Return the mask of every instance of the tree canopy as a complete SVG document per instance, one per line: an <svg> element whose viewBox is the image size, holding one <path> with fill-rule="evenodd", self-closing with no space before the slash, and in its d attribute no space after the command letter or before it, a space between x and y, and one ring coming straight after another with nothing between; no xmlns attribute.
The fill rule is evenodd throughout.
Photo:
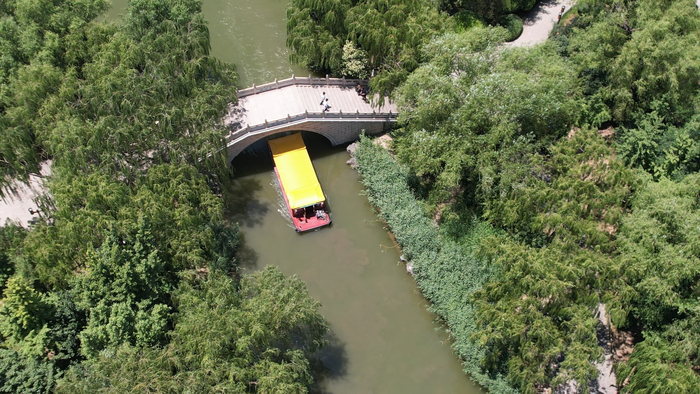
<svg viewBox="0 0 700 394"><path fill-rule="evenodd" d="M369 0L363 1L333 0L320 2L307 0L292 0L287 11L287 45L290 49L292 60L313 70L340 75L347 69L343 56L343 47L348 41L364 53L361 63L365 72L373 71L377 76L371 80L371 87L376 91L389 93L417 67L419 58L418 54L419 48L433 36L442 33L453 24L446 14L440 12L433 2L425 0Z"/></svg>
<svg viewBox="0 0 700 394"><path fill-rule="evenodd" d="M225 155L223 118L235 97L235 68L210 56L209 33L198 0L131 0L123 20L113 24L96 19L108 6L103 0L79 1L13 1L0 4L0 125L9 132L1 135L3 194L14 179L24 180L42 158L52 158L52 174L47 183L50 194L41 202L39 222L27 230L11 225L0 230L0 392L125 392L156 386L158 390L247 391L255 387L267 392L305 392L312 382L308 357L323 344L327 326L302 282L271 267L251 277L240 276L234 256L239 240L236 226L225 222L220 191L230 175Z"/></svg>
<svg viewBox="0 0 700 394"><path fill-rule="evenodd" d="M421 46L418 66L393 93L401 114L392 147L401 176L373 150L362 144L358 162L371 198L416 265L416 281L449 326L458 353L465 361L465 369L488 388L506 391L500 378L519 391L535 393L575 385L583 389L599 375L595 364L602 359L603 343L614 347L626 334L634 351L613 353L621 392L692 392L698 383L697 287L698 133L700 15L692 1L627 1L580 0L566 19L554 29L547 43L528 48L501 47L506 34L497 28L480 28L434 37ZM407 210L432 216L433 220L411 220ZM468 2L443 2L442 6L452 12ZM462 248L445 259L444 250L454 242ZM502 12L503 4L481 2L481 6ZM402 182L412 192L412 198L392 182ZM386 202L392 192L401 203ZM477 323L467 325L464 315Z"/></svg>

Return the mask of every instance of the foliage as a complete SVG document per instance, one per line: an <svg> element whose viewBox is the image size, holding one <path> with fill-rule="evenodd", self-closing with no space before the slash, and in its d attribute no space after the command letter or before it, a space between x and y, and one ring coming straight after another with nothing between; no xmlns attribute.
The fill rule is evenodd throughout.
<svg viewBox="0 0 700 394"><path fill-rule="evenodd" d="M233 280L219 273L211 274L206 280L192 279L187 281L177 293L179 313L171 344L162 349L122 347L115 351L102 352L100 357L71 370L59 385L57 391L74 393L102 391L109 392L139 391L146 387L159 392L192 390L198 392L218 392L222 391L243 392L252 387L263 392L305 392L312 379L306 357L323 345L327 324L317 311L319 304L310 298L304 284L297 277L287 278L274 268L268 268L243 279L238 290Z"/></svg>
<svg viewBox="0 0 700 394"><path fill-rule="evenodd" d="M673 343L681 338L669 339L652 333L643 342L639 343L630 357L630 361L622 366L618 372L618 380L629 380L627 385L621 388L620 393L648 393L659 392L694 393L700 385L700 378L689 364L687 357L687 351L681 343Z"/></svg>
<svg viewBox="0 0 700 394"><path fill-rule="evenodd" d="M32 394L49 393L54 385L56 380L60 375L53 363L25 357L12 349L0 349L0 393L23 393Z"/></svg>
<svg viewBox="0 0 700 394"><path fill-rule="evenodd" d="M37 135L41 130L42 106L59 88L61 81L60 73L70 70L80 70L85 62L86 44L91 40L90 21L107 9L110 4L104 0L58 0L54 1L4 1L0 8L0 127L3 131L0 135L0 197L5 197L13 191L13 178L27 183L29 174L39 172L39 161L42 155L41 149L37 145Z"/></svg>
<svg viewBox="0 0 700 394"><path fill-rule="evenodd" d="M6 281L15 273L16 269L13 259L18 255L18 249L21 245L23 240L26 235L26 230L22 227L15 224L6 223L4 226L0 226L0 291L4 291Z"/></svg>
<svg viewBox="0 0 700 394"><path fill-rule="evenodd" d="M617 149L629 165L642 168L651 174L657 179L666 176L678 179L687 174L700 171L700 116L696 115L682 127L670 126L656 110L650 113L640 114L635 118L635 128L622 127L617 137L618 143Z"/></svg>
<svg viewBox="0 0 700 394"><path fill-rule="evenodd" d="M413 73L397 92L397 104L400 110L399 122L402 127L396 134L396 148L399 159L407 164L413 172L424 180L430 189L430 203L439 203L449 199L461 186L478 193L475 199L480 200L498 192L503 166L517 167L520 160L530 152L536 151L567 132L576 119L580 101L580 91L574 76L551 46L540 46L530 51L521 49L505 50L498 46L506 37L504 29L475 29L463 34L443 36L432 41L424 50L424 57L429 60Z"/></svg>
<svg viewBox="0 0 700 394"><path fill-rule="evenodd" d="M522 161L528 166L528 171L521 172L519 178L515 172L501 184L501 198L489 200L485 204L484 216L492 223L531 245L542 246L556 240L581 247L609 253L614 250L616 231L627 208L629 199L636 184L634 173L624 166L623 162L615 157L611 149L595 131L579 130L549 148L548 155L534 154Z"/></svg>
<svg viewBox="0 0 700 394"><path fill-rule="evenodd" d="M82 352L86 357L94 357L102 350L110 346L117 347L124 343L148 346L163 344L169 327L169 315L170 309L168 295L175 280L171 268L161 260L148 224L142 219L135 235L120 237L113 233L109 235L99 250L88 254L87 272L75 278L76 283L73 288L77 300L84 309L90 310L86 328L80 333Z"/></svg>
<svg viewBox="0 0 700 394"><path fill-rule="evenodd" d="M343 48L343 57L342 55L343 64L342 75L345 77L354 78L367 79L369 75L368 68L368 57L366 52L355 47L355 44L351 41L347 41Z"/></svg>
<svg viewBox="0 0 700 394"><path fill-rule="evenodd" d="M511 179L500 199L487 201L484 215L494 224L506 229L511 237L525 241L528 245L500 238L492 239L483 249L502 274L474 295L477 306L476 316L481 327L476 337L488 348L487 367L508 373L508 380L523 392L535 392L535 387L561 385L574 378L579 382L587 382L598 373L592 364L601 354L596 334L597 320L594 316L598 304L608 299L606 275L613 263L611 254L615 246L615 237L636 179L599 136L593 131L579 130L551 147L547 156L534 154L526 161L528 168L521 179Z"/></svg>
<svg viewBox="0 0 700 394"><path fill-rule="evenodd" d="M481 28L485 27L485 23L475 14L467 10L463 10L454 14L453 17L456 25L455 32L462 33L472 28Z"/></svg>
<svg viewBox="0 0 700 394"><path fill-rule="evenodd" d="M663 386L672 388L674 392L692 392L699 382L696 371L700 364L697 351L700 347L700 333L698 329L698 293L697 284L700 279L700 237L698 231L700 220L700 202L697 191L700 186L700 176L696 172L677 183L664 178L657 182L650 182L634 196L632 214L624 218L619 235L619 258L612 276L617 279L615 288L620 292L620 303L612 317L617 317L617 324L624 326L639 326L643 329L644 340L638 344L628 363L622 365L618 377L621 383L625 383L624 392L652 392Z"/></svg>
<svg viewBox="0 0 700 394"><path fill-rule="evenodd" d="M633 286L624 303L631 311L633 317L647 329L660 329L668 322L694 313L697 303L696 284L700 276L700 214L700 201L696 192L700 186L700 176L694 174L677 183L664 179L658 182L651 182L634 196L632 214L624 218L619 236L620 268L619 276L625 284Z"/></svg>
<svg viewBox="0 0 700 394"><path fill-rule="evenodd" d="M55 178L49 185L58 206L52 213L54 225L38 227L28 235L25 247L26 254L30 256L39 279L47 284L64 286L75 270L85 266L88 251L92 248L100 248L110 227L127 234L139 228L139 219L148 218L155 244L160 246L164 258L176 270L203 266L208 261L213 260L218 248L225 247L217 239L236 229L222 230L223 208L221 200L211 192L206 178L190 166L160 165L151 168L130 187L125 183L110 179L109 175L102 173L93 173Z"/></svg>
<svg viewBox="0 0 700 394"><path fill-rule="evenodd" d="M231 67L218 62L209 56L209 37L205 22L200 12L201 3L195 0L183 0L173 3L167 1L141 0L130 2L123 30L115 30L79 75L67 73L59 92L45 109L46 113L38 139L55 158L54 167L71 174L95 171L106 172L122 182L133 184L137 175L152 166L165 163L188 164L206 172L225 174L225 159L222 151L224 130L220 120L229 103L235 101L235 75Z"/></svg>
<svg viewBox="0 0 700 394"><path fill-rule="evenodd" d="M603 0L590 0L577 3L577 15L568 26L559 26L551 33L560 46L561 53L572 61L587 88L587 108L585 112L587 121L596 126L608 120L622 123L630 129L649 128L640 124L649 120L646 115L656 112L652 117L660 117L663 121L663 129L673 126L680 127L692 117L697 110L699 88L697 84L683 82L697 80L700 72L699 44L700 40L700 16L696 11L695 3L689 0L618 2ZM679 141L670 145L682 145L684 136L680 134Z"/></svg>
<svg viewBox="0 0 700 394"><path fill-rule="evenodd" d="M505 40L508 42L516 40L522 34L523 30L523 22L521 18L516 15L512 14L507 14L502 17L500 23L508 32L508 36Z"/></svg>
<svg viewBox="0 0 700 394"><path fill-rule="evenodd" d="M494 24L502 20L503 17L520 10L525 11L531 10L536 1L534 0L450 0L439 0L440 8L455 16L466 11L478 16L490 24Z"/></svg>
<svg viewBox="0 0 700 394"><path fill-rule="evenodd" d="M380 217L386 222L402 248L404 255L413 262L416 282L425 296L432 304L431 309L445 320L453 340L453 349L462 360L466 372L480 384L495 392L513 392L499 374L488 374L481 368L486 350L471 338L476 329L474 318L474 307L469 297L486 282L492 273L483 260L478 258L472 253L464 253L469 249L463 246L477 244L491 232L476 222L470 225L470 240L462 240L462 246L443 236L423 213L422 206L415 198L408 186L406 170L397 164L384 149L374 145L367 137L361 137L359 146L355 153L369 201L379 210Z"/></svg>
<svg viewBox="0 0 700 394"><path fill-rule="evenodd" d="M35 334L41 330L50 312L49 307L45 301L43 296L35 291L28 282L27 280L19 276L15 276L8 280L3 295L2 305L0 307L0 333L5 338L20 340L29 335Z"/></svg>
<svg viewBox="0 0 700 394"><path fill-rule="evenodd" d="M376 77L372 79L371 86L374 91L389 93L418 66L418 50L431 36L439 34L452 26L452 22L444 14L440 13L431 1L423 0L365 0L361 1L333 0L320 2L309 0L293 0L290 4L287 13L287 44L291 52L291 60L310 69L341 75L347 62L343 59L343 48L347 41L352 42L356 49L365 52L368 60L367 67L377 72Z"/></svg>

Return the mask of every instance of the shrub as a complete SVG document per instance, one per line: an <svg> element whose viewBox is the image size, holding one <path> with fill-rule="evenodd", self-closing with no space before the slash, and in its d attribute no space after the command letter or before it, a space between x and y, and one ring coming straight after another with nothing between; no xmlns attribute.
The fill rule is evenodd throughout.
<svg viewBox="0 0 700 394"><path fill-rule="evenodd" d="M507 29L509 34L506 40L508 42L514 41L516 39L522 34L523 28L523 22L521 18L516 15L512 14L502 16L500 23L503 27Z"/></svg>
<svg viewBox="0 0 700 394"><path fill-rule="evenodd" d="M484 22L480 19L478 15L474 13L467 10L463 10L453 15L456 25L455 31L459 33L459 32L463 32L472 28L485 27Z"/></svg>

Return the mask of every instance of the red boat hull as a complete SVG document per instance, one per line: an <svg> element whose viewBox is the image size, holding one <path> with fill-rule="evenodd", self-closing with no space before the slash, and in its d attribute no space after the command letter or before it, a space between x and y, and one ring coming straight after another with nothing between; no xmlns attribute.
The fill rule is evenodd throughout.
<svg viewBox="0 0 700 394"><path fill-rule="evenodd" d="M303 208L305 213L301 216L295 216L293 211L290 207L283 185L281 181L276 166L275 169L275 173L283 195L288 212L296 231L301 233L319 228L325 226L330 225L331 223L330 215L326 207L321 210L322 214L320 215L311 207Z"/></svg>

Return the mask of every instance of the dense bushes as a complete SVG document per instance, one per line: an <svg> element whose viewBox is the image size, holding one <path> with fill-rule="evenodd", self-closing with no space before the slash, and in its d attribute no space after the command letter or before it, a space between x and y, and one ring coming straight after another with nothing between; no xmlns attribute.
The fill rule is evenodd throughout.
<svg viewBox="0 0 700 394"><path fill-rule="evenodd" d="M510 178L523 170L522 159L530 152L541 150L557 138L566 134L579 115L581 93L576 77L551 46L540 46L531 50L521 49L503 50L500 45L508 33L502 28L471 29L463 34L448 34L433 40L422 49L426 62L418 68L396 92L397 104L400 110L399 121L402 127L395 133L397 157L423 180L428 191L430 203L438 204L447 200L462 188L480 192L472 195L479 201L501 194L501 177Z"/></svg>
<svg viewBox="0 0 700 394"><path fill-rule="evenodd" d="M522 34L523 30L523 22L521 18L516 15L512 14L508 14L503 16L499 24L504 27L508 31L508 35L505 41L509 42L517 39Z"/></svg>

